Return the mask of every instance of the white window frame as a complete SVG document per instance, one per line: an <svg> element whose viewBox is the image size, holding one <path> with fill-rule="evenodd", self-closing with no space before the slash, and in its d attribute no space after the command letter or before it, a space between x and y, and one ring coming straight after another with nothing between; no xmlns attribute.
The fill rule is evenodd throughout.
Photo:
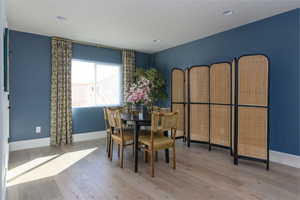
<svg viewBox="0 0 300 200"><path fill-rule="evenodd" d="M90 60L84 59L80 59L72 58L71 62L76 61L93 63L94 65L94 85L93 83L94 90L96 90L97 80L97 75L96 71L97 65L110 65L114 67L119 67L119 93L120 91L119 98L119 103L117 104L105 104L90 106L73 106L72 104L72 108L90 108L95 107L100 108L109 106L113 107L116 106L120 106L122 103L122 68L120 63L112 63L102 62ZM96 95L96 91L94 94L95 101L95 103L97 99ZM72 84L73 86L73 81Z"/></svg>

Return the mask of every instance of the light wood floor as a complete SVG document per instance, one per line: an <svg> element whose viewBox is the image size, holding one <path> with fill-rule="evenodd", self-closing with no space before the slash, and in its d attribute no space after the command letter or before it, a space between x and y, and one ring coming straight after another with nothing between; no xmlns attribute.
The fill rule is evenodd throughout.
<svg viewBox="0 0 300 200"><path fill-rule="evenodd" d="M280 199L284 200L295 199L300 200L300 170L271 162L270 171L265 171L265 165L248 161L240 161L239 166L234 166L227 150L214 148L211 152L207 151L207 146L199 144L192 144L190 149L184 146L180 140L177 145L177 169L173 170L170 166L164 162L164 152L159 152L159 160L155 163L156 177L151 178L149 174L149 166L140 159L139 173L135 174L133 171L132 148L128 147L125 152L126 157L124 170L119 168L116 152L113 162L109 161L105 154L105 140L99 140L88 142L83 142L61 148L47 147L14 152L10 153L10 159L7 196L9 200L59 200L63 199L74 200L108 200L112 199L121 200L137 200L149 199L170 200L174 199L183 200L217 199L228 200L244 199L248 200L255 199Z"/></svg>

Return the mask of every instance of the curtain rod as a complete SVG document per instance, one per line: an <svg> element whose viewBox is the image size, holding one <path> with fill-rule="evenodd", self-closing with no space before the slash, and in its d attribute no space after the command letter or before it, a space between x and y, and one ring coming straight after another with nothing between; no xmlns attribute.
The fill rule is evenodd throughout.
<svg viewBox="0 0 300 200"><path fill-rule="evenodd" d="M104 45L90 42L87 42L75 40L65 38L57 37L51 37L58 40L72 41L70 42L74 43L77 43L78 44L92 46L100 48L106 48L116 50L120 50L120 51L124 50L128 50L129 49L120 48L109 46Z"/></svg>

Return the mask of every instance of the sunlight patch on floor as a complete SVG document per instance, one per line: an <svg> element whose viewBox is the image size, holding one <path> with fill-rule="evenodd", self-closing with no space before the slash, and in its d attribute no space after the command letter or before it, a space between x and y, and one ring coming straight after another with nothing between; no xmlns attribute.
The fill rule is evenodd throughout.
<svg viewBox="0 0 300 200"><path fill-rule="evenodd" d="M38 158L23 164L12 169L8 171L7 184L8 187L19 184L33 181L54 176L60 173L74 164L97 149L97 147L93 148L77 151L59 154L48 156Z"/></svg>

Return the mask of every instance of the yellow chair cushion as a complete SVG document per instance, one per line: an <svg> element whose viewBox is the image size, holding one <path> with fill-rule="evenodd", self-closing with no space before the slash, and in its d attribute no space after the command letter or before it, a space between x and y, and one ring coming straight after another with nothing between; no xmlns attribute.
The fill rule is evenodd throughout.
<svg viewBox="0 0 300 200"><path fill-rule="evenodd" d="M157 135L159 136L154 136L153 141L154 149L162 149L172 147L173 143L173 140L171 138L164 136ZM147 136L141 136L140 139L140 143L147 145L150 149L151 140L151 136L149 135L145 135Z"/></svg>
<svg viewBox="0 0 300 200"><path fill-rule="evenodd" d="M127 142L125 141L129 141L133 140L133 133L130 131L125 131L123 132L124 136L124 141ZM114 140L122 141L120 140L122 139L121 136L120 132L116 132L118 133L112 134L113 141Z"/></svg>

